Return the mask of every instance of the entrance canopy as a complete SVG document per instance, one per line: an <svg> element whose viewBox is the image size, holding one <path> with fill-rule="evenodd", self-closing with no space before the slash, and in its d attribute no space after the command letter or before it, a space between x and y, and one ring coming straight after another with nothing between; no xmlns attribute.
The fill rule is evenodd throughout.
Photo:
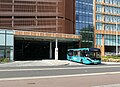
<svg viewBox="0 0 120 87"><path fill-rule="evenodd" d="M68 34L56 33L38 32L24 31L15 31L15 47L14 45L15 49L15 58L16 62L18 60L33 60L50 59L55 59L55 51L56 43L55 41L57 37L59 44L57 45L59 48L58 56L60 56L57 58L62 59L66 59L67 49L70 48L74 47L79 46L79 41L80 43L81 36L72 34Z"/></svg>
<svg viewBox="0 0 120 87"><path fill-rule="evenodd" d="M53 38L53 40L57 38L58 40L65 41L80 41L81 37L80 35L70 34L57 33L53 33L41 32L25 31L15 31L15 37L19 37L22 36L23 37L24 36L29 37L27 36L32 37L37 37L41 39L48 39L52 40Z"/></svg>

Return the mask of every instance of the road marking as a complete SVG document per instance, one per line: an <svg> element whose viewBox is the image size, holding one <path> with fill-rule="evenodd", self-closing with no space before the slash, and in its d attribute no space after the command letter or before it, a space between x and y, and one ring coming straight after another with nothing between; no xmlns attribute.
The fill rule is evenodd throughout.
<svg viewBox="0 0 120 87"><path fill-rule="evenodd" d="M116 74L120 74L120 72L105 72L103 73L96 73L86 74L82 74L68 75L64 75L50 76L42 76L28 77L22 77L8 78L1 78L0 81L4 81L15 80L22 80L35 79L40 79L53 78L61 78L74 77L88 76L102 75L106 75L111 74L112 75Z"/></svg>
<svg viewBox="0 0 120 87"><path fill-rule="evenodd" d="M114 67L118 68L119 67L120 69L120 66L96 66L94 67L74 67L60 68L44 68L40 69L42 68L29 69L8 69L0 70L0 72L9 71L27 71L40 70L69 70L72 69L70 70L74 69L72 70L77 69L93 69L100 68L98 69L105 68L116 68Z"/></svg>
<svg viewBox="0 0 120 87"><path fill-rule="evenodd" d="M109 84L111 85L106 85L94 86L92 87L120 87L120 84Z"/></svg>

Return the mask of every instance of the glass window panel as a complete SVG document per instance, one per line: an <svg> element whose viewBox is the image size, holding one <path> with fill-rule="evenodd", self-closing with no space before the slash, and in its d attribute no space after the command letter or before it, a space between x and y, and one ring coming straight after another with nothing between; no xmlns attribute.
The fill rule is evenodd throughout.
<svg viewBox="0 0 120 87"><path fill-rule="evenodd" d="M76 21L79 21L79 15L76 15Z"/></svg>
<svg viewBox="0 0 120 87"><path fill-rule="evenodd" d="M102 19L102 15L100 14L96 14L96 20L97 20L101 21Z"/></svg>
<svg viewBox="0 0 120 87"><path fill-rule="evenodd" d="M102 12L102 5L96 5L96 11L98 12Z"/></svg>
<svg viewBox="0 0 120 87"><path fill-rule="evenodd" d="M102 0L96 0L96 2L102 2Z"/></svg>
<svg viewBox="0 0 120 87"><path fill-rule="evenodd" d="M13 46L14 40L14 36L12 35L7 35L6 38L6 45L9 46Z"/></svg>
<svg viewBox="0 0 120 87"><path fill-rule="evenodd" d="M0 45L5 45L5 34L0 34Z"/></svg>
<svg viewBox="0 0 120 87"><path fill-rule="evenodd" d="M7 30L7 33L12 34L15 32L11 30Z"/></svg>
<svg viewBox="0 0 120 87"><path fill-rule="evenodd" d="M98 30L102 30L102 23L96 23L96 29Z"/></svg>
<svg viewBox="0 0 120 87"><path fill-rule="evenodd" d="M79 29L79 23L77 21L76 26L76 28Z"/></svg>
<svg viewBox="0 0 120 87"><path fill-rule="evenodd" d="M4 58L4 50L1 50L0 48L0 58Z"/></svg>
<svg viewBox="0 0 120 87"><path fill-rule="evenodd" d="M5 33L5 30L0 30L0 33Z"/></svg>
<svg viewBox="0 0 120 87"><path fill-rule="evenodd" d="M76 34L79 34L80 30L76 30Z"/></svg>

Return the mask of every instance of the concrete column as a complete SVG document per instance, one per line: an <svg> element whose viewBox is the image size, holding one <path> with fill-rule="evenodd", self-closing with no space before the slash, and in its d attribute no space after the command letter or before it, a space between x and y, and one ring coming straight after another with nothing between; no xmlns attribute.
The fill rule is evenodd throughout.
<svg viewBox="0 0 120 87"><path fill-rule="evenodd" d="M55 44L56 42L55 53L55 60L58 60L58 39L56 37L56 41Z"/></svg>
<svg viewBox="0 0 120 87"><path fill-rule="evenodd" d="M14 55L13 57L14 53L13 49L11 50L10 48L10 61L14 61Z"/></svg>
<svg viewBox="0 0 120 87"><path fill-rule="evenodd" d="M52 59L52 42L50 42L50 49L49 54L49 58Z"/></svg>
<svg viewBox="0 0 120 87"><path fill-rule="evenodd" d="M56 36L55 45L55 60L58 60L58 40ZM58 15L56 17L56 32L57 34L59 30L58 29ZM56 14L58 14L58 6L58 2L56 2Z"/></svg>
<svg viewBox="0 0 120 87"><path fill-rule="evenodd" d="M101 52L101 56L104 56L105 54L105 50L104 39L104 35L102 35L102 43Z"/></svg>

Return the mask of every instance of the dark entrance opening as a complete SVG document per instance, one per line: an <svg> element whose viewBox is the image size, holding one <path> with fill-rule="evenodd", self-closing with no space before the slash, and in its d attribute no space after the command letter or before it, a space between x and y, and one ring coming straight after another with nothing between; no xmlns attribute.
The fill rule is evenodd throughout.
<svg viewBox="0 0 120 87"><path fill-rule="evenodd" d="M116 51L116 47L114 46L105 46L105 55L115 55Z"/></svg>
<svg viewBox="0 0 120 87"><path fill-rule="evenodd" d="M15 38L14 49L14 60L17 61L22 61L31 60L35 60L50 59L55 59L55 53L54 55L55 49L55 41L52 41L52 58L50 58L50 41L39 40L39 41L34 40L30 40L18 39ZM67 58L67 49L72 48L74 48L74 44L76 47L76 44L72 42L64 42L60 41L62 42L58 42L58 56L59 54L58 59L61 60L66 60Z"/></svg>
<svg viewBox="0 0 120 87"><path fill-rule="evenodd" d="M114 52L115 54L116 48L115 46L114 46L105 46L105 52Z"/></svg>
<svg viewBox="0 0 120 87"><path fill-rule="evenodd" d="M49 58L49 42L47 41L37 41L23 40L15 40L15 44L14 47L15 45L14 49L15 50L14 53L15 51L14 55L15 53L14 58L15 61L20 60L38 60L45 59Z"/></svg>

